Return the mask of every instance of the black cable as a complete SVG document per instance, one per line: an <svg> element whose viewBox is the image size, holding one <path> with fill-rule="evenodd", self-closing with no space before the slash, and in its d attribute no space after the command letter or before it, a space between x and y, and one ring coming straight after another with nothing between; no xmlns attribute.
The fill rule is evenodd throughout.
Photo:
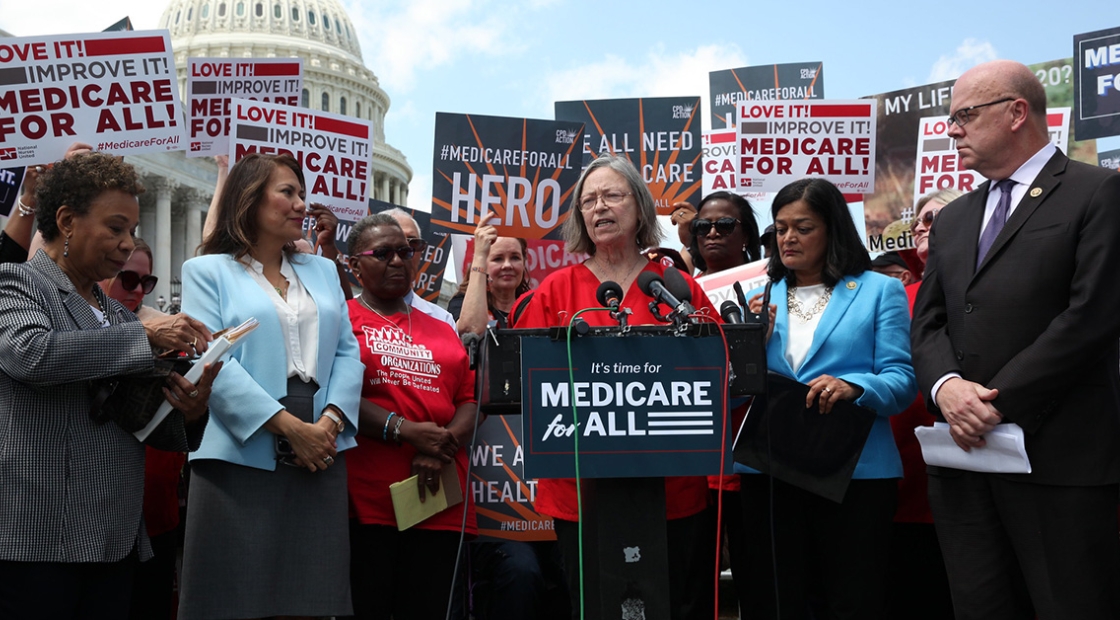
<svg viewBox="0 0 1120 620"><path fill-rule="evenodd" d="M464 497L460 534L449 595L448 605L444 620L451 620L451 614L453 607L455 595L455 587L465 539L465 533L468 510L471 499L471 473L474 449L480 420L481 411L476 401L476 408L471 441L467 448L467 466L465 480L465 487L466 497ZM454 466L454 460L451 465Z"/></svg>

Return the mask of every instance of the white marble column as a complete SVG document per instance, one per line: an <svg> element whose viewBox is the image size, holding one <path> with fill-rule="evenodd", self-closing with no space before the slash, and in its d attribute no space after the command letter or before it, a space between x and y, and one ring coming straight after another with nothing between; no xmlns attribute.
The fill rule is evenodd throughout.
<svg viewBox="0 0 1120 620"><path fill-rule="evenodd" d="M407 184L403 184L401 192L402 197L401 206L408 207L408 193L409 187Z"/></svg>
<svg viewBox="0 0 1120 620"><path fill-rule="evenodd" d="M155 226L154 234L147 240L153 251L154 257L154 265L153 272L158 278L158 283L152 294L153 301L161 295L170 302L170 286L172 269L171 248L171 217L172 185L163 178L155 182L156 197Z"/></svg>
<svg viewBox="0 0 1120 620"><path fill-rule="evenodd" d="M199 202L189 205L186 214L186 257L188 260L197 255L198 247L201 243L203 215L203 211L208 205Z"/></svg>
<svg viewBox="0 0 1120 620"><path fill-rule="evenodd" d="M389 180L389 175L385 173L381 173L380 184L380 194L377 198L390 203Z"/></svg>
<svg viewBox="0 0 1120 620"><path fill-rule="evenodd" d="M391 202L397 205L402 205L401 196L401 187L400 182L394 179L392 183L392 192L393 198Z"/></svg>

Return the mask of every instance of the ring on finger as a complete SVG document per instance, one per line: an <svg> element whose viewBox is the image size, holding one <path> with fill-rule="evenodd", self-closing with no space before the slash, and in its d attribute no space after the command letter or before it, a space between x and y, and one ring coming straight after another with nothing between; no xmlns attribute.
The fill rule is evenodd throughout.
<svg viewBox="0 0 1120 620"><path fill-rule="evenodd" d="M195 398L199 395L199 391L200 390L196 389L188 393L189 398Z"/></svg>
<svg viewBox="0 0 1120 620"><path fill-rule="evenodd" d="M833 390L832 389L828 387L824 387L823 390L831 395L833 392Z"/></svg>
<svg viewBox="0 0 1120 620"><path fill-rule="evenodd" d="M330 466L334 461L333 457L329 456L324 457L322 460L325 465Z"/></svg>

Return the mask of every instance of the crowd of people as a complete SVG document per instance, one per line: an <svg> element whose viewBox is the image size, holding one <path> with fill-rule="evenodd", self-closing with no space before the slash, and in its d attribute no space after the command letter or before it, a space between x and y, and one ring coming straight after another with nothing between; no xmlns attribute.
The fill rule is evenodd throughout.
<svg viewBox="0 0 1120 620"><path fill-rule="evenodd" d="M480 541L468 470L469 447L480 423L473 370L464 343L494 328L564 327L576 311L597 306L600 283L615 282L630 325L661 325L638 281L680 265L697 312L716 322L719 314L693 276L710 275L764 259L771 286L747 293L749 314L766 318L765 353L769 372L804 385L806 407L825 417L868 411L870 430L853 455L854 468L839 501L740 462L726 476L664 478L668 618L686 620L716 617L717 553L728 558L741 617L755 619L1103 619L1120 617L1120 291L1109 268L1120 261L1120 175L1071 161L1048 141L1043 87L1025 65L995 60L973 68L957 80L949 123L962 165L992 180L970 193L942 190L918 200L912 222L915 251L870 257L842 193L830 181L811 177L784 186L771 203L772 226L760 234L751 203L735 193L717 192L673 209L682 251L663 248L654 199L626 157L603 153L586 167L575 186L563 232L568 252L589 257L530 285L526 240L499 236L488 212L480 218L459 290L446 310L417 296L412 288L426 243L414 219L401 209L369 216L351 228L345 262L333 242L338 224L325 206L306 204L303 172L292 157L251 154L221 172L200 248L183 266L182 314L166 315L142 304L155 285L151 248L135 236L142 186L130 164L78 143L56 164L27 168L18 205L0 238L0 618L290 618L463 619L579 618L582 606L580 513L575 479L539 479L533 509L554 521L555 542ZM160 368L164 357L203 355L216 335L253 317L259 323L252 335L192 383L175 371L159 376L171 412L143 442L95 397L103 385ZM978 451L1001 425L1017 425L1025 435L1029 474L927 463L913 431L945 422L955 451ZM417 501L461 495L462 501L401 530L393 485L413 477ZM727 407L733 429L747 416L749 401ZM617 324L606 312L583 315L591 327ZM189 471L189 502L179 523L183 471ZM313 243L304 240L307 217L313 217Z"/></svg>

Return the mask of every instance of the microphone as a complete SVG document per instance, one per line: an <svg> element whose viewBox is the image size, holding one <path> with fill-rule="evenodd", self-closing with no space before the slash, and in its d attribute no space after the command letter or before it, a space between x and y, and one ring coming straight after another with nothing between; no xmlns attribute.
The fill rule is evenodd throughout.
<svg viewBox="0 0 1120 620"><path fill-rule="evenodd" d="M720 308L720 314L726 324L739 324L743 323L743 318L741 308L732 300L725 300Z"/></svg>
<svg viewBox="0 0 1120 620"><path fill-rule="evenodd" d="M623 294L620 285L613 281L605 281L601 283L596 292L596 298L600 306L609 307L613 310L617 311L620 306Z"/></svg>
<svg viewBox="0 0 1120 620"><path fill-rule="evenodd" d="M623 292L620 285L613 281L605 281L601 283L596 292L596 298L599 304L602 306L611 308L610 316L618 321L619 325L625 328L627 324L629 309L621 309L620 306L623 296Z"/></svg>
<svg viewBox="0 0 1120 620"><path fill-rule="evenodd" d="M687 319L688 315L694 313L695 309L688 302L678 299L666 286L661 277L651 271L643 271L638 278L638 284L643 293L651 297L658 303L663 303L673 309L669 316L675 324ZM683 279L675 268L669 267L665 269L665 275L671 278L670 271L675 272L676 277L683 283ZM687 290L687 284L684 288Z"/></svg>

